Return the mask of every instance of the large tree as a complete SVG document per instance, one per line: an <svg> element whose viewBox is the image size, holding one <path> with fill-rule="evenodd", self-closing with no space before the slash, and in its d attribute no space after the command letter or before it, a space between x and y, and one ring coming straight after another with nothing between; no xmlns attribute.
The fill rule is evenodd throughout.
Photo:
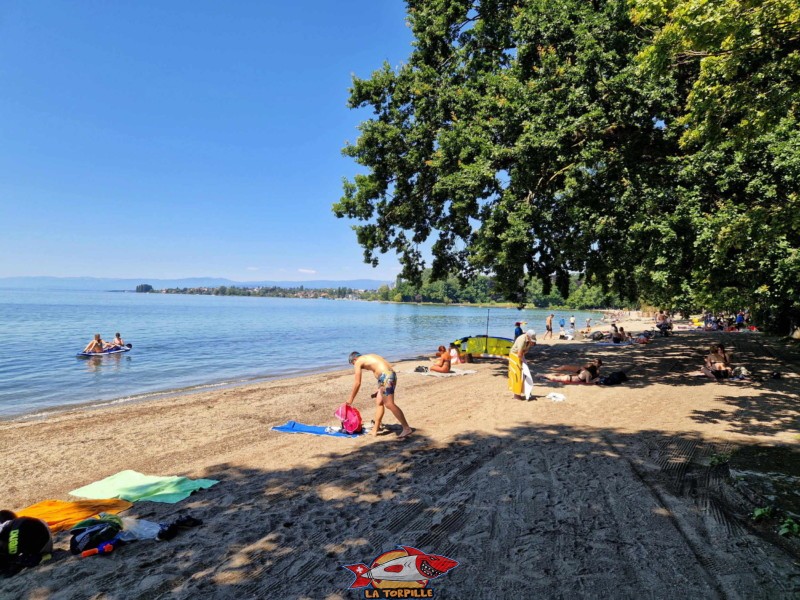
<svg viewBox="0 0 800 600"><path fill-rule="evenodd" d="M697 243L697 259L692 276L695 303L725 309L752 306L781 326L800 315L800 171L800 1L791 0L635 0L634 20L655 32L652 40L638 56L645 72L656 79L675 72L692 72L688 87L682 93L680 110L671 126L680 132L681 154L678 159L677 211L691 215Z"/></svg>
<svg viewBox="0 0 800 600"><path fill-rule="evenodd" d="M431 244L433 275L491 273L505 297L521 302L532 278L541 280L546 294L553 280L566 297L570 271L625 298L678 308L754 306L785 316L796 310L800 286L800 256L798 252L800 159L797 116L800 65L797 0L408 0L408 19L416 40L408 62L395 69L387 65L367 79L354 79L349 105L372 108L375 116L361 124L359 139L343 150L366 170L348 182L334 213L361 221L354 228L367 260L376 264L379 252L397 251L407 279L417 281L425 266L422 249Z"/></svg>
<svg viewBox="0 0 800 600"><path fill-rule="evenodd" d="M421 248L430 238L435 278L455 271L467 277L476 271L493 273L499 288L509 299L522 301L529 280L539 278L547 292L553 280L566 297L570 272L583 272L632 299L649 290L664 299L680 292L685 281L661 264L665 254L674 262L691 261L692 246L676 235L669 184L674 178L668 158L675 152L676 138L659 124L674 102L674 94L642 77L632 58L642 50L643 33L632 24L626 1L548 0L409 0L407 13L416 41L407 63L394 70L387 64L366 80L355 78L349 105L372 108L375 116L360 125L360 138L344 150L368 171L345 183L345 195L334 207L335 214L364 221L354 227L367 261L377 263L377 252L397 251L407 279L417 280L425 265Z"/></svg>

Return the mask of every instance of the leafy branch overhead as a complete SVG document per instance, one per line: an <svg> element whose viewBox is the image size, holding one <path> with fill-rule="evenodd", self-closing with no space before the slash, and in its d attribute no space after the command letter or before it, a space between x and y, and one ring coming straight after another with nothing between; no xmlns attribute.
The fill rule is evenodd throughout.
<svg viewBox="0 0 800 600"><path fill-rule="evenodd" d="M408 22L416 41L407 62L394 69L386 63L368 79L354 78L349 106L372 111L356 140L343 151L365 169L348 181L333 213L357 221L354 229L367 261L376 264L380 253L394 252L400 257L404 278L417 283L428 265L437 280L456 272L463 279L491 273L501 294L520 302L530 281L540 280L547 294L553 282L566 297L570 273L578 273L627 299L681 308L700 303L706 305L744 269L749 280L741 286L741 302L750 307L767 302L777 310L793 310L786 296L798 290L798 137L796 123L798 91L798 0L749 2L690 0L558 0L408 0Z"/></svg>

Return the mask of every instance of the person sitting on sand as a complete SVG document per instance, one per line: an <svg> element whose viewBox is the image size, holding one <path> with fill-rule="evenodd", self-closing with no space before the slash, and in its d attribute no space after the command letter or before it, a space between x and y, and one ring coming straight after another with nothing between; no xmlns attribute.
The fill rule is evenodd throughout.
<svg viewBox="0 0 800 600"><path fill-rule="evenodd" d="M700 369L709 377L716 380L727 379L731 377L732 373L731 365L729 357L725 350L724 344L719 343L715 343L710 346L709 353L705 358L703 367Z"/></svg>
<svg viewBox="0 0 800 600"><path fill-rule="evenodd" d="M105 342L101 339L101 334L98 333L94 335L94 339L90 341L84 349L82 353L99 353L103 351L105 346Z"/></svg>
<svg viewBox="0 0 800 600"><path fill-rule="evenodd" d="M569 383L595 383L599 376L599 369L602 364L602 360L598 358L579 367L574 365L564 365L553 370L564 371L569 371L564 374L548 374L541 376L546 380L554 382Z"/></svg>
<svg viewBox="0 0 800 600"><path fill-rule="evenodd" d="M435 358L431 359L436 361L434 365L430 366L429 370L432 371L442 373L450 373L451 360L449 351L442 344L438 348L438 353Z"/></svg>
<svg viewBox="0 0 800 600"><path fill-rule="evenodd" d="M458 349L454 343L451 343L449 347L449 351L451 362L451 364L460 364L464 362Z"/></svg>
<svg viewBox="0 0 800 600"><path fill-rule="evenodd" d="M408 437L413 431L406 420L403 411L395 404L394 397L397 384L397 376L391 364L384 358L376 354L369 354L363 355L357 352L352 352L349 356L348 362L354 366L355 375L354 385L347 403L352 406L361 385L362 370L372 371L377 380L378 390L374 395L376 402L375 423L370 435L377 436L381 429L385 408L388 408L401 424L402 430L398 437L402 439Z"/></svg>

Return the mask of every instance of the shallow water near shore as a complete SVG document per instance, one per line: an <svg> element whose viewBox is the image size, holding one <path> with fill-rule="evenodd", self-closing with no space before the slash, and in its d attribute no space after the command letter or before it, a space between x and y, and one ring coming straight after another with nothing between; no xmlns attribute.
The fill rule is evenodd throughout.
<svg viewBox="0 0 800 600"><path fill-rule="evenodd" d="M515 321L524 320L542 336L548 311L458 306L440 306L327 300L64 291L0 290L0 419L81 404L118 400L142 400L154 395L214 385L230 385L260 379L347 368L347 355L354 350L381 354L392 360L436 352L437 346L471 334L512 337ZM80 360L75 356L98 331L109 341L117 330L133 348L129 353ZM586 317L599 318L597 313L575 312L577 326L584 325ZM557 317L570 315L556 311Z"/></svg>

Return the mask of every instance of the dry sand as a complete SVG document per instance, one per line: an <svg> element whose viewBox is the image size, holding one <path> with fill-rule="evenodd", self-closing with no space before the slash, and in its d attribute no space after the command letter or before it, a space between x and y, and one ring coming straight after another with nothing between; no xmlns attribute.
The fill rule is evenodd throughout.
<svg viewBox="0 0 800 600"><path fill-rule="evenodd" d="M459 377L432 377L410 372L426 358L398 363L398 401L415 431L407 441L396 440L399 427L387 411L387 435L349 439L278 433L269 429L290 419L316 425L336 425L333 412L352 388L352 372L348 370L130 405L66 412L41 420L0 422L1 507L17 509L47 498L69 500L68 491L128 468L149 474L215 478L221 483L175 505L139 502L125 514L160 522L188 512L206 522L168 542L136 542L106 556L80 559L68 554L68 533L58 534L54 560L0 582L1 598L365 598L364 591L347 590L353 578L341 565L370 561L401 544L455 559L460 566L430 583L439 598L674 598L789 598L800 594L800 576L793 548L759 532L746 519L749 510L711 458L746 444L800 446L798 358L778 341L759 334L678 333L645 346L612 347L561 341L540 343L531 355L532 372L541 373L556 365L601 356L605 372L628 370L629 383L612 387L536 383L534 401L515 401L507 390L505 362L487 360L460 366L477 372ZM703 349L712 339L725 340L736 362L755 372L783 371L783 379L722 384L687 375L702 363ZM371 380L363 386L356 404L368 422L372 417ZM544 398L551 391L567 396L561 403ZM639 331L643 324L633 322L625 330Z"/></svg>

